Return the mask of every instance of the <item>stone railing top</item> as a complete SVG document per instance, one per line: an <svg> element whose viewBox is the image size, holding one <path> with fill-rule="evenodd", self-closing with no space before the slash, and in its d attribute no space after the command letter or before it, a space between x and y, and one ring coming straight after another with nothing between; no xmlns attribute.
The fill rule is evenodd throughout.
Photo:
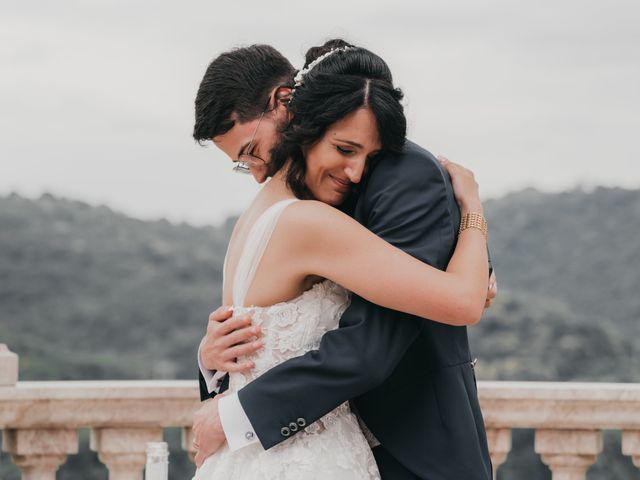
<svg viewBox="0 0 640 480"><path fill-rule="evenodd" d="M486 425L490 428L540 428L563 429L627 429L640 430L640 384L556 382L479 382L478 388L481 405Z"/></svg>
<svg viewBox="0 0 640 480"><path fill-rule="evenodd" d="M193 414L199 404L198 381L167 381L133 380L130 381L85 381L19 382L13 387L0 387L0 428L71 428L107 426L112 427L126 427L191 426Z"/></svg>
<svg viewBox="0 0 640 480"><path fill-rule="evenodd" d="M153 399L184 398L193 399L194 393L198 395L198 382L190 380L118 380L114 381L27 381L17 382L15 386L0 387L0 402L8 400L37 400L44 399L51 400L74 399Z"/></svg>
<svg viewBox="0 0 640 480"><path fill-rule="evenodd" d="M488 396L493 399L563 400L578 401L619 401L619 400L640 402L640 384L616 383L560 382L525 382L491 381L482 381L477 383L481 396Z"/></svg>
<svg viewBox="0 0 640 480"><path fill-rule="evenodd" d="M200 402L197 381L165 381L131 380L127 381L87 381L19 382L14 386L0 386L0 428L65 428L110 426L117 427L176 426L191 426L193 413ZM487 428L619 429L640 430L640 384L548 382L478 382L479 396Z"/></svg>

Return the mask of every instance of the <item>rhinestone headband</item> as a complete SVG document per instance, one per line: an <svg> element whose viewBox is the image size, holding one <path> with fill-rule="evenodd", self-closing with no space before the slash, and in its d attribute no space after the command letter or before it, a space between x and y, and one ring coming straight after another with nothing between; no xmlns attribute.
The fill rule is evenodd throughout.
<svg viewBox="0 0 640 480"><path fill-rule="evenodd" d="M292 95L294 94L296 89L302 85L304 77L307 74L316 66L326 58L337 52L344 52L355 47L346 46L345 47L335 48L330 50L324 54L318 57L307 66L307 67L300 70L298 72L294 78L294 87L292 91Z"/></svg>

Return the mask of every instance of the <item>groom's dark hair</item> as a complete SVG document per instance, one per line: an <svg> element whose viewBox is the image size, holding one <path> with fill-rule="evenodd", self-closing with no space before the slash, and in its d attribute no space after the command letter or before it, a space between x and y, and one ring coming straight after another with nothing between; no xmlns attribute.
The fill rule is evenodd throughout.
<svg viewBox="0 0 640 480"><path fill-rule="evenodd" d="M238 48L221 54L210 63L200 84L195 101L195 122L193 136L199 142L209 140L230 130L236 122L230 117L235 113L240 122L250 121L260 116L267 101L269 93L278 86L291 84L295 69L283 55L271 46L265 45L253 45L248 47Z"/></svg>

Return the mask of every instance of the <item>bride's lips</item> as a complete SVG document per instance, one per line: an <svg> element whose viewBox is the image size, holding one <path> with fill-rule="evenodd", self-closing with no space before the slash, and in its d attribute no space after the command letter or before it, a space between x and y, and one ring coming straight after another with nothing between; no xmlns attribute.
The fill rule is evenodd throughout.
<svg viewBox="0 0 640 480"><path fill-rule="evenodd" d="M329 176L339 188L339 190L345 191L349 189L352 183L350 181L346 180L342 180L337 178L330 174L329 175Z"/></svg>

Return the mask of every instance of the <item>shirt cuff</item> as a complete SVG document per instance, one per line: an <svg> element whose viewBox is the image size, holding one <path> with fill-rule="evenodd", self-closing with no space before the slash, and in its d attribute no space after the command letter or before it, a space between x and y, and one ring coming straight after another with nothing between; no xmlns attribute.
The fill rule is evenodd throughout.
<svg viewBox="0 0 640 480"><path fill-rule="evenodd" d="M211 392L219 393L220 382L227 373L228 372L211 370L205 368L201 360L200 349L201 351L201 343L198 348L197 358L200 371L205 381L207 388L208 393L213 393Z"/></svg>
<svg viewBox="0 0 640 480"><path fill-rule="evenodd" d="M251 424L240 403L237 392L223 396L218 403L219 414L221 422L230 450L234 451L255 443L259 443L259 440Z"/></svg>

